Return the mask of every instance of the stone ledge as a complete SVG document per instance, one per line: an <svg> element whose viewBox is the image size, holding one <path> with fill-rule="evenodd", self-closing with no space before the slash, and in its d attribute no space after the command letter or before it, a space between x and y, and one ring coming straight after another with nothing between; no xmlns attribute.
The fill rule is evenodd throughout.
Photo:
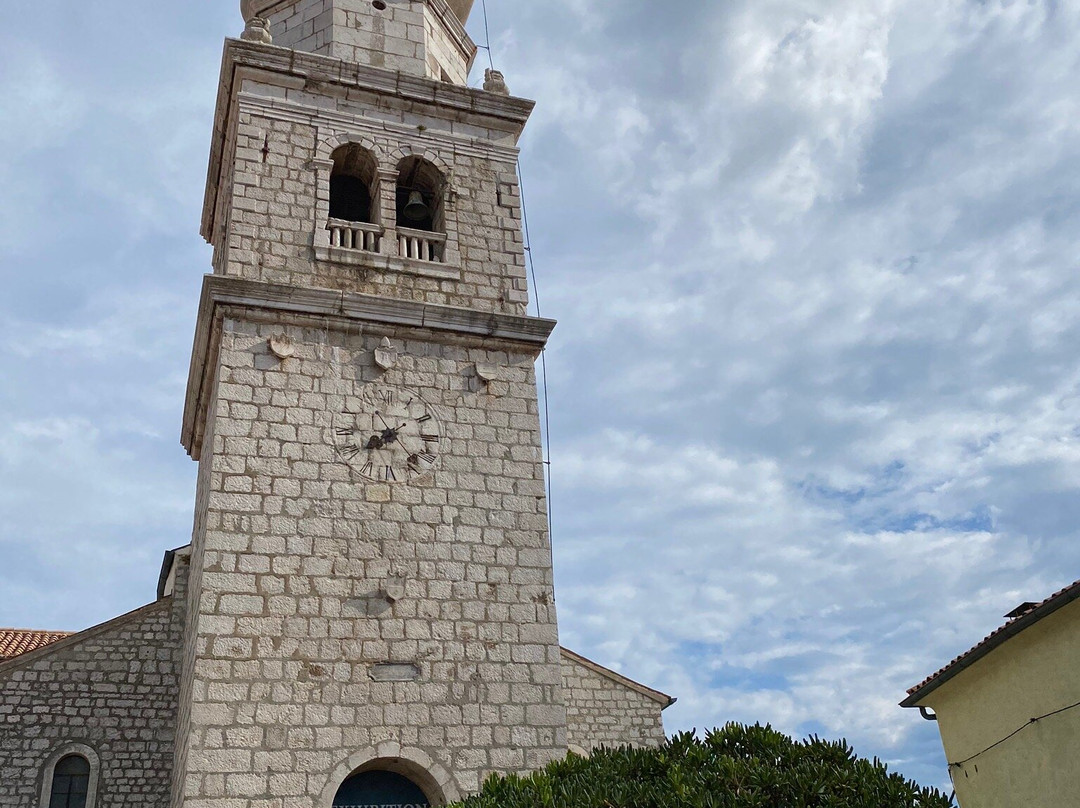
<svg viewBox="0 0 1080 808"><path fill-rule="evenodd" d="M316 261L327 262L351 266L358 266L382 271L415 275L438 279L461 281L461 272L458 267L451 265L383 255L352 249L316 246L314 252Z"/></svg>
<svg viewBox="0 0 1080 808"><path fill-rule="evenodd" d="M266 311L351 322L364 322L474 338L479 341L493 339L517 344L537 355L544 347L556 324L555 320L497 313L326 289L293 287L207 274L204 279L189 374L181 438L182 444L194 460L200 460L205 419L221 337L221 322L224 308Z"/></svg>
<svg viewBox="0 0 1080 808"><path fill-rule="evenodd" d="M301 79L307 84L325 84L366 91L499 120L518 133L522 131L535 106L532 100L498 94L386 69L368 66L329 56L243 40L227 39L223 56L221 96L231 95L233 70L244 67L266 71L284 78Z"/></svg>

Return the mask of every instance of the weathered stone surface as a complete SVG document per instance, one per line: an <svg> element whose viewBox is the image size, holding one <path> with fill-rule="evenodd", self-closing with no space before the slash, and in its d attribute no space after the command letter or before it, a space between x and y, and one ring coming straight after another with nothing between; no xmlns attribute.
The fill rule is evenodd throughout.
<svg viewBox="0 0 1080 808"><path fill-rule="evenodd" d="M223 764L251 786L245 797L255 799L269 788L270 773L258 766L273 728L287 720L284 742L274 753L285 771L306 771L306 793L317 796L334 766L358 749L388 738L423 752L452 774L459 792L473 791L490 771L517 770L564 755L566 743L560 662L552 588L533 352L481 338L442 340L425 331L358 324L343 328L239 312L222 323L217 392L203 453L202 500L206 502L205 529L196 533L198 634L188 640L195 646L185 791L207 806L219 804L208 784ZM334 447L334 416L374 381L422 395L437 412L446 434L434 476L411 484L368 484L359 480ZM477 363L498 366L512 393L501 397L472 392L469 382ZM394 660L416 660L421 675L409 682L372 682L372 665ZM286 333L295 355L261 370L270 336ZM235 757L237 742L222 732L237 725L253 730L249 757ZM375 352L386 338L399 349L398 362L388 371L375 364ZM315 737L322 738L318 761L304 751ZM384 595L388 579L398 582L392 604ZM298 428L273 436L273 424ZM251 493L235 493L241 479Z"/></svg>
<svg viewBox="0 0 1080 808"><path fill-rule="evenodd" d="M379 3L362 0L241 0L241 12L248 23L260 17L268 18L275 45L331 56L348 61L464 85L477 49L463 27L472 6L471 0L427 0L405 3L394 1Z"/></svg>
<svg viewBox="0 0 1080 808"><path fill-rule="evenodd" d="M76 742L92 749L100 760L98 806L122 805L137 808L158 808L168 802L173 758L183 620L182 600L167 598L82 635L78 635L0 665L0 804L6 808L38 808L45 766L54 754Z"/></svg>
<svg viewBox="0 0 1080 808"><path fill-rule="evenodd" d="M390 663L380 663L372 666L370 675L373 681L380 682L409 682L418 680L421 676L421 668L414 664Z"/></svg>
<svg viewBox="0 0 1080 808"><path fill-rule="evenodd" d="M633 686L574 654L563 651L562 678L566 703L568 744L573 751L585 754L602 745L610 747L628 744L638 746L655 746L663 743L665 736L661 711L672 703L668 697L640 686Z"/></svg>

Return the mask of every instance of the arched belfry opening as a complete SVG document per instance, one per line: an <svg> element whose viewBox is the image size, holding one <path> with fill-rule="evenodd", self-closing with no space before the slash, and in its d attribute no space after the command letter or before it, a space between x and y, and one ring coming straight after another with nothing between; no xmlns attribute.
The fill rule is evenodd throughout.
<svg viewBox="0 0 1080 808"><path fill-rule="evenodd" d="M427 793L409 777L402 773L376 768L354 774L344 781L338 790L333 803L334 808L429 808L432 803Z"/></svg>
<svg viewBox="0 0 1080 808"><path fill-rule="evenodd" d="M375 223L376 180L377 176L376 162L372 154L358 144L350 143L340 147L332 153L333 166L330 179L330 199L329 218L348 222Z"/></svg>
<svg viewBox="0 0 1080 808"><path fill-rule="evenodd" d="M446 228L445 223L444 203L446 180L442 173L435 165L419 156L408 156L399 163L396 199L396 207L400 254L404 257L428 261L442 262Z"/></svg>
<svg viewBox="0 0 1080 808"><path fill-rule="evenodd" d="M348 143L334 150L331 156L333 164L330 175L329 188L329 221L327 227L330 233L330 247L380 253L383 228L379 222L379 196L377 160L367 149L356 143Z"/></svg>

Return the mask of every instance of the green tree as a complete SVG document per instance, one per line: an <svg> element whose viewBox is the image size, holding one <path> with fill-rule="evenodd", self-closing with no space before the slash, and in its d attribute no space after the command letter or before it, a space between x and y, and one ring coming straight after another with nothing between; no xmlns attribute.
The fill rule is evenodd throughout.
<svg viewBox="0 0 1080 808"><path fill-rule="evenodd" d="M477 795L459 804L459 808L948 808L952 801L937 790L925 788L888 771L884 763L858 758L846 741L829 742L815 737L799 742L769 727L730 724L699 739L692 733L679 734L657 749L601 748L587 758L573 755L529 776L490 777Z"/></svg>

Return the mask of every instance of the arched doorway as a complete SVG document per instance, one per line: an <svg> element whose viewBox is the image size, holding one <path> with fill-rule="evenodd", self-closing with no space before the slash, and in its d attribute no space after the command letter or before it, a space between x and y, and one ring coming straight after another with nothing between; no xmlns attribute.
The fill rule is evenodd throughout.
<svg viewBox="0 0 1080 808"><path fill-rule="evenodd" d="M333 802L334 808L429 808L431 803L421 788L404 775L386 770L371 770L355 774L343 782L338 791Z"/></svg>

